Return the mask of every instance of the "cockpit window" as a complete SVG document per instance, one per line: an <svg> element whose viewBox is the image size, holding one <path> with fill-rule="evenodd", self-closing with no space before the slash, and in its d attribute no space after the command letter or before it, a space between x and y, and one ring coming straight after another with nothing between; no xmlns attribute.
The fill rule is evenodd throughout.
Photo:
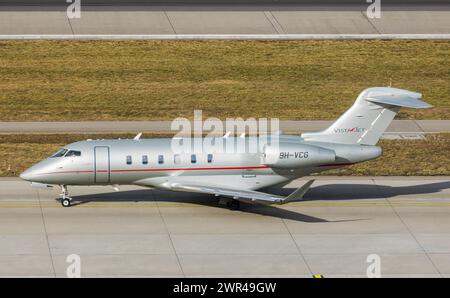
<svg viewBox="0 0 450 298"><path fill-rule="evenodd" d="M57 157L61 157L65 155L66 154L68 150L63 148L61 149L51 156L53 158Z"/></svg>
<svg viewBox="0 0 450 298"><path fill-rule="evenodd" d="M65 154L65 158L66 157L81 156L81 152L79 151L74 150L70 150Z"/></svg>
<svg viewBox="0 0 450 298"><path fill-rule="evenodd" d="M68 157L81 156L81 151L71 150L65 149L63 148L61 149L51 156L52 158L59 157Z"/></svg>

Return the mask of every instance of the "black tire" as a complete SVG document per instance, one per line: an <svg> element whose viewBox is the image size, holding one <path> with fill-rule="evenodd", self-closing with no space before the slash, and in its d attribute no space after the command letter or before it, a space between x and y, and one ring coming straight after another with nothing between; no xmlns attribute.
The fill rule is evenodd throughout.
<svg viewBox="0 0 450 298"><path fill-rule="evenodd" d="M61 205L64 207L70 207L71 205L71 203L69 199L65 198L61 200Z"/></svg>
<svg viewBox="0 0 450 298"><path fill-rule="evenodd" d="M233 210L239 210L240 208L240 202L237 200L233 200L229 202L227 203L229 204L227 204L230 209Z"/></svg>

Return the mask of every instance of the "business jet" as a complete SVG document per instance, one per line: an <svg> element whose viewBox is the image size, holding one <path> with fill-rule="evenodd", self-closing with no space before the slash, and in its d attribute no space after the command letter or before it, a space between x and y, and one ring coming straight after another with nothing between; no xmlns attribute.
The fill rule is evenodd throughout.
<svg viewBox="0 0 450 298"><path fill-rule="evenodd" d="M220 197L220 203L227 205L231 209L239 209L240 202L268 204L282 204L301 200L314 180L310 180L286 197L265 193L258 190L269 186L286 183L297 178L374 159L382 155L382 149L376 144L401 107L412 108L429 108L433 106L423 101L420 93L389 87L372 87L361 92L352 106L328 128L319 132L304 133L299 136L279 134L277 147L269 146L266 141L261 141L261 136L244 136L247 145L257 144L257 152L250 153L204 152L188 152L181 154L174 153L172 147L173 138L142 139L138 136L134 139L102 140L89 140L77 142L65 146L48 158L36 164L22 173L20 177L35 184L50 186L57 185L61 187L61 204L65 207L71 206L72 198L68 195L67 186L74 185L134 185L176 191L210 194Z"/></svg>

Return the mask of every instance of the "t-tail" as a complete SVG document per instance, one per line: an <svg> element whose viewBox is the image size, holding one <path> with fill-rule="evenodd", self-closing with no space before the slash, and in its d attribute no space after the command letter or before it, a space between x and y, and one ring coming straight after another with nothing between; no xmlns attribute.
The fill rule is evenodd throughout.
<svg viewBox="0 0 450 298"><path fill-rule="evenodd" d="M308 141L314 141L350 144L375 145L390 124L401 107L414 108L430 108L432 106L422 100L422 94L406 90L388 87L374 87L366 89L360 93L354 104L339 118L329 127L325 130L320 132L308 133L301 134L303 138Z"/></svg>

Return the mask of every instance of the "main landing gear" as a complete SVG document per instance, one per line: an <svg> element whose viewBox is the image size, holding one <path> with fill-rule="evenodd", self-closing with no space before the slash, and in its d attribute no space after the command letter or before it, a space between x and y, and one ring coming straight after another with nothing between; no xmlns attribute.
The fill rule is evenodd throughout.
<svg viewBox="0 0 450 298"><path fill-rule="evenodd" d="M240 201L234 199L228 202L227 203L227 207L231 210L239 210L240 208Z"/></svg>
<svg viewBox="0 0 450 298"><path fill-rule="evenodd" d="M239 210L240 208L240 201L237 201L239 200L224 197L220 197L219 201L219 205L224 205L231 210Z"/></svg>
<svg viewBox="0 0 450 298"><path fill-rule="evenodd" d="M67 187L66 185L61 185L61 195L60 193L61 199L61 205L64 207L70 207L71 205L72 198L68 196L68 192Z"/></svg>

